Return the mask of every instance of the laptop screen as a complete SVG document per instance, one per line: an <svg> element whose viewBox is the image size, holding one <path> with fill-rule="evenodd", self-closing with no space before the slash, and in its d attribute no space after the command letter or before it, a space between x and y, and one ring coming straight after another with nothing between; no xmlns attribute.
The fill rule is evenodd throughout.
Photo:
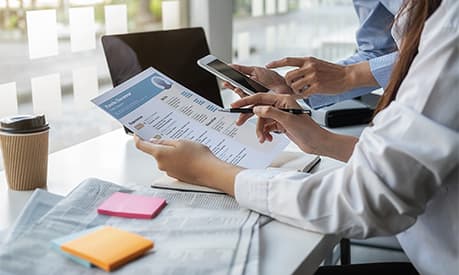
<svg viewBox="0 0 459 275"><path fill-rule="evenodd" d="M114 86L118 85L151 66L157 69L176 81L214 103L220 106L223 106L217 81L215 77L198 66L196 61L210 53L203 29L201 28L188 28L175 30L111 35L106 35L102 37L102 42L112 81Z"/></svg>

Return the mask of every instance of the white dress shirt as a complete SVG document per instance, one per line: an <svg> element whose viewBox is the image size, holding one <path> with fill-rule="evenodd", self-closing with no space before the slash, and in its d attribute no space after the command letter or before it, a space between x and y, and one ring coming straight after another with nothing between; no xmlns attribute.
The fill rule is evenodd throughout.
<svg viewBox="0 0 459 275"><path fill-rule="evenodd" d="M399 90L396 100L375 117L373 126L365 128L348 163L343 167L310 175L293 171L289 172L277 170L244 170L237 175L235 186L236 199L243 206L265 214L283 222L306 229L326 233L338 234L350 238L363 238L396 234L404 250L420 274L457 274L459 267L459 32L459 0L443 0L441 6L427 21L422 35L418 54Z"/></svg>

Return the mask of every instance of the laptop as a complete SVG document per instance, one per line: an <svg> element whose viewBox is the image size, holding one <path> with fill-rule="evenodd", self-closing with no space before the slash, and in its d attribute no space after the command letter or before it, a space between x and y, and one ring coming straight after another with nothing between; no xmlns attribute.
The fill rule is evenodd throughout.
<svg viewBox="0 0 459 275"><path fill-rule="evenodd" d="M202 69L197 65L196 61L210 53L203 28L186 28L182 29L122 34L106 35L102 37L102 43L113 86L117 86L147 68L152 66L176 81L217 105L223 106L220 91L216 77Z"/></svg>

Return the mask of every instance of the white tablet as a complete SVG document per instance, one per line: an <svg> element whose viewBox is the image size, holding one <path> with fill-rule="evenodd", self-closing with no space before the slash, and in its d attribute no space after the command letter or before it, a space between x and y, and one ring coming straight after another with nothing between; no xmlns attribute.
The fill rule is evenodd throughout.
<svg viewBox="0 0 459 275"><path fill-rule="evenodd" d="M234 69L225 63L221 61L214 56L208 55L197 61L198 65L223 80L228 82L234 86L239 88L248 95L252 95L256 93L263 92L269 92L270 90L258 82L250 78L244 74Z"/></svg>

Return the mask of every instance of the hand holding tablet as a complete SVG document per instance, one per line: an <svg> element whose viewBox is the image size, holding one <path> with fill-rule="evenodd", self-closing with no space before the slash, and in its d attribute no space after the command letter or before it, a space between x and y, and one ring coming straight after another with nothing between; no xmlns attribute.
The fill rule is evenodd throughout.
<svg viewBox="0 0 459 275"><path fill-rule="evenodd" d="M225 63L221 61L214 56L208 55L197 61L198 65L219 78L223 80L228 82L234 86L241 89L245 94L252 95L261 92L265 93L271 90L254 80L242 73L234 69Z"/></svg>

